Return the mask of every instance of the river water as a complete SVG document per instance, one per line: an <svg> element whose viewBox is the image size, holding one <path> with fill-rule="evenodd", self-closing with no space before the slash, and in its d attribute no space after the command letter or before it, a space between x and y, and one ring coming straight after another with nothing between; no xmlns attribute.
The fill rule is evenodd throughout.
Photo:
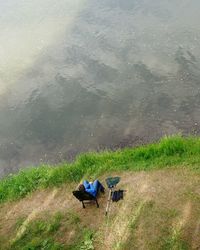
<svg viewBox="0 0 200 250"><path fill-rule="evenodd" d="M79 153L93 150L112 149L133 145L137 145L158 140L161 136L181 133L185 135L190 134L200 134L200 17L199 13L200 5L199 0L86 0L36 0L32 1L18 0L0 1L0 140L0 177L16 171L20 168L37 165L41 163L55 163L65 160L72 160Z"/></svg>

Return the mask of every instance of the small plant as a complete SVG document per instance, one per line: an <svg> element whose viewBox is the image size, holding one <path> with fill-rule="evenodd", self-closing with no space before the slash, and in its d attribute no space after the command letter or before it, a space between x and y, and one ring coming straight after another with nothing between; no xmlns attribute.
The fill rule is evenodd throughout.
<svg viewBox="0 0 200 250"><path fill-rule="evenodd" d="M54 242L51 238L43 239L42 239L38 237L39 238L34 238L31 242L26 244L26 245L21 248L23 250L59 250L63 249L63 246L60 244Z"/></svg>
<svg viewBox="0 0 200 250"><path fill-rule="evenodd" d="M81 246L80 245L80 250L94 250L93 241L93 233L91 231L87 230L86 230L84 234L84 240Z"/></svg>
<svg viewBox="0 0 200 250"><path fill-rule="evenodd" d="M21 227L24 222L26 218L27 217L20 217L18 218L17 219L15 225L16 230L17 230Z"/></svg>
<svg viewBox="0 0 200 250"><path fill-rule="evenodd" d="M71 212L67 215L69 216L69 220L71 224L76 224L80 223L81 220L80 219L79 215L74 212Z"/></svg>
<svg viewBox="0 0 200 250"><path fill-rule="evenodd" d="M63 215L62 214L58 212L58 213L55 214L52 220L48 224L46 228L47 228L47 232L55 232L60 228L61 224L61 220L63 217Z"/></svg>

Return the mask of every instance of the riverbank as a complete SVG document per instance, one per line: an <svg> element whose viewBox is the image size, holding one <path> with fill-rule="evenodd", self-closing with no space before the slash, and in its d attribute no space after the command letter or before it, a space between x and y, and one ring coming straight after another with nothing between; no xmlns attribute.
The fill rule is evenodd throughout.
<svg viewBox="0 0 200 250"><path fill-rule="evenodd" d="M199 171L200 169L200 137L189 137L185 138L180 136L174 136L172 137L166 137L161 139L160 142L135 148L128 148L112 152L113 151L106 151L99 153L94 153L96 152L81 155L72 163L62 163L56 166L41 165L37 168L31 168L19 171L19 174L10 175L2 180L0 182L0 203L7 201L10 201L24 197L35 190L54 186L57 187L64 183L79 182L83 177L95 178L105 173L108 173L114 171L125 171L129 170L134 171L149 170L167 168L181 166Z"/></svg>
<svg viewBox="0 0 200 250"><path fill-rule="evenodd" d="M25 250L30 249L110 249L197 249L200 245L200 220L200 195L199 191L200 175L200 137L187 137L175 136L163 138L157 143L135 148L128 148L112 152L91 153L80 155L72 164L64 163L57 166L41 166L24 170L15 175L11 175L0 181L0 249L21 249ZM123 201L113 204L108 218L104 216L108 192L99 198L100 208L98 209L92 204L83 209L80 203L72 196L72 192L82 178L86 178L90 180L97 178L106 186L105 179L108 175L117 175L121 177L119 188L127 190Z"/></svg>
<svg viewBox="0 0 200 250"><path fill-rule="evenodd" d="M167 169L157 170L132 172L134 171L113 172L112 175L119 175L121 178L118 188L126 190L124 199L116 203L112 203L107 218L105 215L106 204L108 195L108 189L106 189L106 193L98 198L100 207L96 208L95 204L88 204L84 210L81 203L73 197L72 193L77 183L64 184L59 187L54 187L36 191L25 198L12 202L7 202L0 205L0 249L5 250L25 250L29 249L64 250L90 250L94 249L101 250L107 249L111 250L148 249L168 250L175 249L198 249L200 245L200 220L200 202L199 189L200 175L184 166L180 166L175 169L172 167ZM105 180L107 174L98 177L105 186Z"/></svg>

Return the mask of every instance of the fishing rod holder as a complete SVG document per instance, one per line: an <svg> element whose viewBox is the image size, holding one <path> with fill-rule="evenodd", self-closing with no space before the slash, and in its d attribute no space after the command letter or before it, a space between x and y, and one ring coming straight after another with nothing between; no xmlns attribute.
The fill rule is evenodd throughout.
<svg viewBox="0 0 200 250"><path fill-rule="evenodd" d="M113 189L114 189L119 182L120 181L120 177L109 177L106 179L106 183L109 189L109 194L107 202L106 210L105 215L107 216L109 210L111 199Z"/></svg>

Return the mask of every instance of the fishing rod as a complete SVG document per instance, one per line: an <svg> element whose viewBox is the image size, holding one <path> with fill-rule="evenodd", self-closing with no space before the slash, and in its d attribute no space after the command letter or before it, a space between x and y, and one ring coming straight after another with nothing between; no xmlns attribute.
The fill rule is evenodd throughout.
<svg viewBox="0 0 200 250"><path fill-rule="evenodd" d="M120 177L109 177L106 179L106 183L109 189L109 193L107 202L105 216L107 216L107 214L108 214L111 202L111 198L113 189L114 189L119 182L120 181Z"/></svg>

